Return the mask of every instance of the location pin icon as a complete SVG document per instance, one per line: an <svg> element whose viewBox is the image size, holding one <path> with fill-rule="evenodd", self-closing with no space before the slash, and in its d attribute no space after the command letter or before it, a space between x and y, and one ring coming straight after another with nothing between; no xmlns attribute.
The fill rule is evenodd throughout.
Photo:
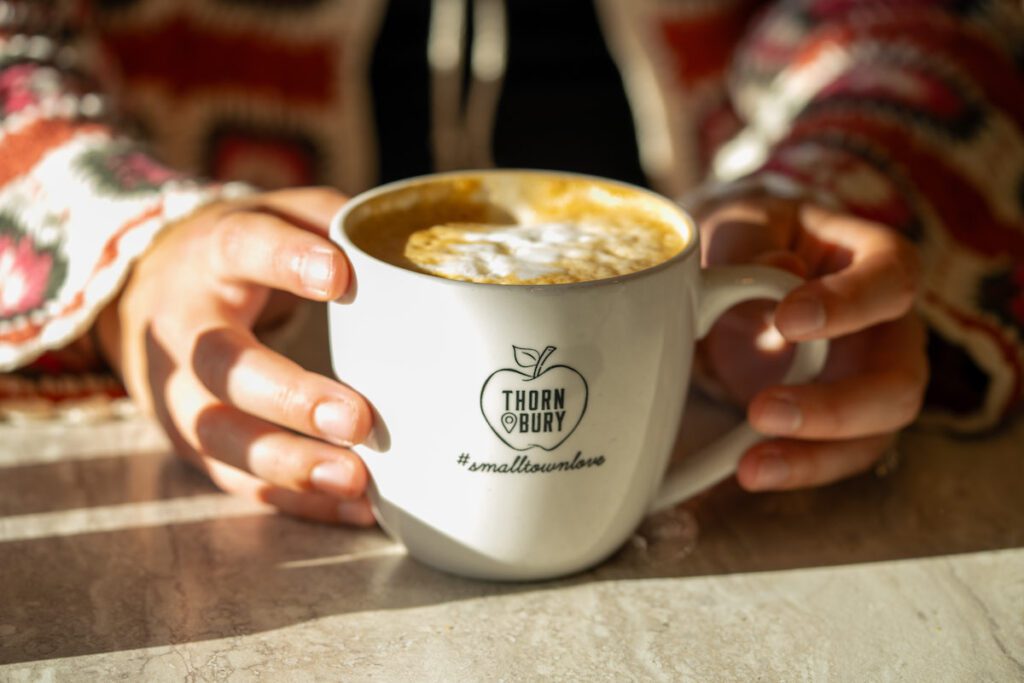
<svg viewBox="0 0 1024 683"><path fill-rule="evenodd" d="M507 433L511 433L517 423L517 419L514 413L508 412L502 415L501 422Z"/></svg>

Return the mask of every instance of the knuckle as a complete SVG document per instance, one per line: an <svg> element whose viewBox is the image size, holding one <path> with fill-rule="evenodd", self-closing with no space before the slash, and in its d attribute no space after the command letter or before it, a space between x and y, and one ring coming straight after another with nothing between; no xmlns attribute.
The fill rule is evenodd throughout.
<svg viewBox="0 0 1024 683"><path fill-rule="evenodd" d="M241 261L244 253L246 241L246 225L245 214L241 212L231 212L225 214L218 219L213 237L214 241L214 247L212 251L214 259L214 265L222 270L230 270L232 265Z"/></svg>
<svg viewBox="0 0 1024 683"><path fill-rule="evenodd" d="M312 416L316 401L296 383L280 384L274 391L271 400L275 412L282 416L286 424L299 426L303 429L309 430L312 423Z"/></svg>
<svg viewBox="0 0 1024 683"><path fill-rule="evenodd" d="M267 274L271 279L282 284L291 283L297 287L301 282L300 271L303 265L305 251L297 240L291 240L287 244L283 243L271 252L268 265L271 272Z"/></svg>
<svg viewBox="0 0 1024 683"><path fill-rule="evenodd" d="M249 463L252 473L270 483L292 489L298 489L306 479L306 475L309 468L302 453L290 448L260 448L254 450L249 459Z"/></svg>

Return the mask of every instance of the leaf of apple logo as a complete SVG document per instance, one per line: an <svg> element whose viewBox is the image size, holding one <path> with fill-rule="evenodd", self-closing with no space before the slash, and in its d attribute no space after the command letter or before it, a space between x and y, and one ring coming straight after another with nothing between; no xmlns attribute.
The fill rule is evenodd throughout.
<svg viewBox="0 0 1024 683"><path fill-rule="evenodd" d="M480 402L484 418L497 437L514 450L524 451L537 446L550 452L560 446L576 429L586 410L588 398L588 386L582 374L567 365L545 365L557 347L549 346L542 351L513 345L514 361L522 370L507 368L497 370L489 376L482 387Z"/></svg>

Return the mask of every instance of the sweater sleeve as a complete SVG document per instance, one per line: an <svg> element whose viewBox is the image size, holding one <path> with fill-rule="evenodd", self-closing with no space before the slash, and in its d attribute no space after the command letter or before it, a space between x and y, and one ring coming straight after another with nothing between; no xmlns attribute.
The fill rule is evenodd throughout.
<svg viewBox="0 0 1024 683"><path fill-rule="evenodd" d="M931 328L932 379L924 419L964 432L992 428L1021 400L1024 369L1024 13L1017 3L997 0L980 1L789 0L774 4L745 38L734 62L731 82L733 102L747 127L717 154L713 169L726 188L751 183L779 192L793 191L890 226L918 244L926 268L918 307Z"/></svg>
<svg viewBox="0 0 1024 683"><path fill-rule="evenodd" d="M109 99L93 78L98 60L90 59L88 25L80 19L81 3L38 0L0 0L0 372L26 365L45 352L66 346L83 335L105 303L117 293L134 261L163 228L211 199L244 191L241 187L216 185L186 177L157 162L140 144L116 132Z"/></svg>

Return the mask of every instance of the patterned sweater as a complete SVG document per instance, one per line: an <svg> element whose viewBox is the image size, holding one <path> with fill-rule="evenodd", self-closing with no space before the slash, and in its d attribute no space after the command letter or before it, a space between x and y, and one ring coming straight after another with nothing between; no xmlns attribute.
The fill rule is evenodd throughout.
<svg viewBox="0 0 1024 683"><path fill-rule="evenodd" d="M890 226L918 244L926 267L919 308L931 327L932 381L926 418L965 432L993 427L1022 399L1024 362L1024 11L1012 0L788 0L770 3L747 0L595 0L598 16L631 101L641 162L651 185L672 197L691 191L729 193L754 185L772 192L804 195ZM134 261L162 228L213 198L246 191L241 181L264 187L326 183L354 193L375 183L375 140L370 113L369 62L386 5L383 0L0 0L0 372L0 401L31 393L67 395L48 375L91 370L86 332L100 308L116 294ZM450 11L467 3L434 1L429 43L436 161L440 167L485 164L490 160L486 103L497 96L506 54L502 0L473 0L474 45L465 50L465 25ZM478 111L464 120L447 116L443 96L466 73Z"/></svg>

